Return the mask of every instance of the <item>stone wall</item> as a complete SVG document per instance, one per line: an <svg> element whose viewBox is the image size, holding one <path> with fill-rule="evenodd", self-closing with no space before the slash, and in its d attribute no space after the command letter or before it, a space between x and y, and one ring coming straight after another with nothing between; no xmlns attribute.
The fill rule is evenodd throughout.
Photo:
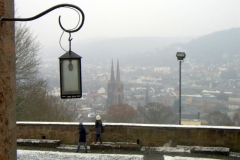
<svg viewBox="0 0 240 160"><path fill-rule="evenodd" d="M15 76L15 54L14 31L14 22L0 22L0 160L6 160L10 159L12 160L16 159L16 145L17 147L16 138L16 111L15 94L16 88L15 90L16 85ZM5 17L14 17L14 0L0 0L0 16Z"/></svg>
<svg viewBox="0 0 240 160"><path fill-rule="evenodd" d="M116 123L105 123L105 133L102 134L102 140L106 142L134 142L136 143L139 138L141 144L145 146L162 146L170 140L172 141L171 146L181 145L196 146L221 147L227 147L231 149L231 151L240 151L240 127L228 127L206 126L195 126L173 125L156 125L138 124ZM78 138L78 123L62 123L58 122L54 123L46 122L17 122L17 138L32 139L43 139L41 138L60 140L62 144L77 144ZM90 133L87 137L87 141L88 145L95 140L95 134L94 123L83 123L89 129Z"/></svg>

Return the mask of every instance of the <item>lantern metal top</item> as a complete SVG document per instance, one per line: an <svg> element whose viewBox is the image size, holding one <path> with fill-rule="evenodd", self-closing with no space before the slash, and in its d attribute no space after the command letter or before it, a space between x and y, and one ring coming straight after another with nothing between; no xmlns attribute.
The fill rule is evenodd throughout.
<svg viewBox="0 0 240 160"><path fill-rule="evenodd" d="M60 57L58 58L61 59L71 59L82 58L82 57L72 51L69 51L67 52L63 55Z"/></svg>
<svg viewBox="0 0 240 160"><path fill-rule="evenodd" d="M186 56L185 52L177 52L176 56L178 60L183 60Z"/></svg>

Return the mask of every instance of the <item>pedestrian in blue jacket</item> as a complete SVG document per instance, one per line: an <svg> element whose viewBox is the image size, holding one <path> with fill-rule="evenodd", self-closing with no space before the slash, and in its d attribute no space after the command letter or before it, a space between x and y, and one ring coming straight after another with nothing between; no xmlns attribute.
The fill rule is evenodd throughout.
<svg viewBox="0 0 240 160"><path fill-rule="evenodd" d="M85 153L89 152L87 151L86 140L86 130L83 124L81 122L79 125L79 138L77 150L76 152L79 152L81 142L82 144L83 142L85 149Z"/></svg>

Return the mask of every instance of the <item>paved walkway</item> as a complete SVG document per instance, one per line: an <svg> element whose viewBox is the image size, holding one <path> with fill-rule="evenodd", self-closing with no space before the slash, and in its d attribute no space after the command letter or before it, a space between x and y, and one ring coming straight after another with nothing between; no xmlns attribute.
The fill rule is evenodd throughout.
<svg viewBox="0 0 240 160"><path fill-rule="evenodd" d="M127 150L118 149L106 150L104 149L90 150L90 148L88 153L84 153L84 149L81 148L80 152L76 153L76 145L67 146L62 145L57 148L52 148L30 147L18 147L17 154L17 160L74 160L112 160L221 160L234 160L240 158L220 155L206 154L191 153L186 150L180 150L176 148L172 147L168 147L142 148L140 151L132 150L131 151Z"/></svg>

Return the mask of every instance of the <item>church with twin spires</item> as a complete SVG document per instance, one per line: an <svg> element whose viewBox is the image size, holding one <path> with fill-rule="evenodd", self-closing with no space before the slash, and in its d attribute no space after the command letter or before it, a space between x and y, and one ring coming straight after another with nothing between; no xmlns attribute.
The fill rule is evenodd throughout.
<svg viewBox="0 0 240 160"><path fill-rule="evenodd" d="M124 92L123 85L120 78L119 63L118 59L117 62L117 64L116 79L114 73L113 61L112 59L111 72L110 79L108 83L107 94L107 108L108 108L113 105L115 105L122 104L124 101Z"/></svg>

